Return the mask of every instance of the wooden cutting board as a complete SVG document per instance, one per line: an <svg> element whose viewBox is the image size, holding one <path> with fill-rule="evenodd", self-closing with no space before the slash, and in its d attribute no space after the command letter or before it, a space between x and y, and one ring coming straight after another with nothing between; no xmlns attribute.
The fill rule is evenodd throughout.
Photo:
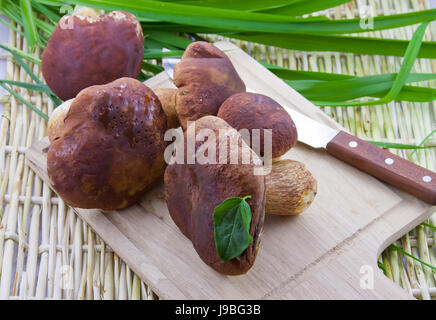
<svg viewBox="0 0 436 320"><path fill-rule="evenodd" d="M411 229L431 214L431 206L392 188L332 157L322 150L314 150L300 143L283 157L303 161L318 181L319 192L312 206L300 216L288 217L267 215L258 256L253 267L247 274L240 276L225 276L217 273L201 261L188 239L184 237L170 218L164 199L163 184L148 193L141 202L124 210L109 212L94 210L74 209L77 214L88 223L139 276L163 299L305 299L310 298L361 299L408 299L412 298L407 292L384 276L377 266L377 258L385 247ZM307 100L233 44L220 41L217 46L229 56L247 86L334 128L343 129ZM47 138L34 144L26 153L30 166L49 184L46 168L46 155L49 144ZM163 72L145 83L152 88L173 86L167 75ZM375 287L369 287L372 279Z"/></svg>

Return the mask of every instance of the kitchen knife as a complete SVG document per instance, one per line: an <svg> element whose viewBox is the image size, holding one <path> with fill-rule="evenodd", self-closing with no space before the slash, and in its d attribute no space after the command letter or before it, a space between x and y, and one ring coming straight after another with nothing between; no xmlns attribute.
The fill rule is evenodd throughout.
<svg viewBox="0 0 436 320"><path fill-rule="evenodd" d="M298 138L297 140L314 148L323 148L331 155L402 190L407 192L428 203L436 206L436 173L415 164L341 130L336 130L328 126L318 122L286 106L283 106L291 116L297 128ZM163 63L164 69L172 80L175 64L181 59L175 58L164 58ZM247 92L256 92L248 88L247 88Z"/></svg>

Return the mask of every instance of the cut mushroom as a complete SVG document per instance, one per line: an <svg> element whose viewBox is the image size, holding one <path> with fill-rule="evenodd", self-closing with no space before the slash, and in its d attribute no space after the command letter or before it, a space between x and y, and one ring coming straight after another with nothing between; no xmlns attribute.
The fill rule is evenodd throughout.
<svg viewBox="0 0 436 320"><path fill-rule="evenodd" d="M99 12L88 8L82 7L75 11L74 15L62 17L51 36L43 53L42 60L42 73L50 89L60 98L64 101L73 98L83 89L93 85L99 85L108 83L122 77L128 77L137 78L140 72L143 58L144 40L141 25L134 15L121 11L115 11L98 16Z"/></svg>
<svg viewBox="0 0 436 320"><path fill-rule="evenodd" d="M256 151L260 155L265 156L264 149L264 129L271 129L272 133L272 147L271 145L272 158L276 160L297 144L297 132L295 124L286 110L278 103L272 99L264 95L260 94L243 92L231 96L222 104L218 112L218 117L222 118L233 127L238 130L247 129L249 133L247 144L248 142L253 149L253 130L257 129L260 130L260 142L259 147Z"/></svg>
<svg viewBox="0 0 436 320"><path fill-rule="evenodd" d="M194 42L188 46L179 63L177 63L174 69L174 83L178 88L175 99L176 103L175 108L180 123L185 130L187 126L187 121L193 121L207 115L216 115L223 101L232 95L236 93L245 91L245 86L236 71L229 58L220 50L212 44L207 42Z"/></svg>
<svg viewBox="0 0 436 320"><path fill-rule="evenodd" d="M48 174L55 190L70 206L82 208L99 208L105 210L113 210L123 208L134 203L162 177L165 168L164 153L166 146L164 135L167 128L167 121L159 100L153 91L135 79L122 78L105 85L95 86L82 90L72 103L64 121L64 127L60 135L52 143L49 150L47 160Z"/></svg>
<svg viewBox="0 0 436 320"><path fill-rule="evenodd" d="M291 160L282 160L277 162L273 163L271 172L266 177L266 206L265 210L267 214L286 215L295 215L300 213L307 209L313 201L317 193L317 182L310 172L303 163Z"/></svg>
<svg viewBox="0 0 436 320"><path fill-rule="evenodd" d="M210 162L201 163L197 158L193 164L187 164L190 155L185 153L183 163L170 163L165 172L165 195L170 215L183 234L190 239L200 258L208 265L220 273L231 275L237 275L245 273L250 269L256 258L264 216L265 182L264 176L254 174L254 168L263 166L260 159L245 143L240 137L238 133L223 120L213 116L206 116L191 124L180 143L187 150L187 141L195 141L195 149L210 152L207 156ZM249 232L253 240L247 249L238 257L223 263L218 256L214 240L213 209L229 197L241 197L252 195L247 201L251 209L252 216ZM196 141L197 135L202 128L214 132L215 138L209 136L206 141ZM221 135L230 138L235 138L236 144L223 144L219 139L219 130L221 130ZM218 160L223 148L226 148L226 163L214 163L213 159ZM238 165L230 164L230 154L234 151L238 152ZM242 165L242 154L251 160ZM172 161L176 161L178 149L177 148Z"/></svg>

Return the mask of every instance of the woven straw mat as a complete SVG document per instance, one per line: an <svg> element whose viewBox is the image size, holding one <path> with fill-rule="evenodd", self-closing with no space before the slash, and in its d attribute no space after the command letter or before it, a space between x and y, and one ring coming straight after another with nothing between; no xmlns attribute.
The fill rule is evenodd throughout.
<svg viewBox="0 0 436 320"><path fill-rule="evenodd" d="M3 111L0 127L0 299L154 299L158 298L100 238L28 167L23 152L32 142L46 136L47 122L13 97L2 95ZM419 144L435 129L436 103L417 103L393 102L383 106L353 108L327 107L322 109L356 136L365 139L412 144ZM286 50L250 43L234 41L242 48L258 59L291 69L320 71L358 75L363 75L398 72L402 59L394 57L359 55L335 53L314 53ZM416 260L395 250L386 249L378 259L384 268L386 275L418 299L436 299L436 273ZM428 0L360 0L316 14L333 18L352 18L358 16L362 9L369 9L375 15L384 15L421 10L431 7ZM419 226L395 242L396 246L427 263L436 265L435 245L432 230L424 225ZM414 151L407 150L389 150L432 170L436 171L436 148L430 148ZM6 79L30 82L29 76L3 50L1 58L6 60ZM49 115L53 110L53 103L40 93L18 89L19 93ZM364 35L386 38L410 39L416 26L368 33ZM414 72L436 72L436 60L420 59L415 62ZM24 38L10 30L9 44L27 52ZM432 23L427 30L425 41L436 40L436 23ZM435 145L436 134L425 141L425 145ZM39 65L30 65L35 73L42 79ZM436 226L436 215L426 222ZM436 81L421 84L435 87ZM211 35L210 40L219 40Z"/></svg>

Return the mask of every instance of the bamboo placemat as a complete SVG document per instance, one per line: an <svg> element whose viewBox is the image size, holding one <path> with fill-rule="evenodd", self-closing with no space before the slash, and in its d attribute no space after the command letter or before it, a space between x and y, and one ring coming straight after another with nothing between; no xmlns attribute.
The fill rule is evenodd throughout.
<svg viewBox="0 0 436 320"><path fill-rule="evenodd" d="M0 299L157 299L155 295L103 241L59 198L41 180L27 165L24 155L25 148L34 141L46 135L46 122L13 97L4 96L4 108L0 129ZM366 139L413 144L419 144L435 129L436 117L436 103L403 103L394 102L384 106L353 108L330 107L322 109L356 136ZM331 72L358 75L398 72L401 58L333 53L312 53L279 49L240 41L234 41L242 48L258 59L293 69ZM436 299L435 273L429 268L391 248L383 252L379 260L388 277L419 299ZM375 15L380 15L422 10L431 6L428 0L359 0L318 14L336 18L359 16L359 10L368 9ZM436 265L435 245L432 229L421 225L395 242L396 246L430 264ZM413 152L406 150L389 150L432 170L436 171L436 151L434 147ZM41 94L18 88L20 94L49 115L53 110L53 103ZM371 36L382 36L386 38L411 39L414 27L403 28L367 33ZM7 79L31 82L30 77L7 55ZM415 72L436 72L436 60L420 59L415 64ZM18 34L10 30L9 43L27 52L25 40ZM436 39L436 24L432 23L426 35L427 41ZM32 70L42 79L40 68L36 65L31 65ZM427 145L436 145L436 134L426 141ZM429 223L436 226L436 218L434 214ZM426 84L435 88L436 80Z"/></svg>

